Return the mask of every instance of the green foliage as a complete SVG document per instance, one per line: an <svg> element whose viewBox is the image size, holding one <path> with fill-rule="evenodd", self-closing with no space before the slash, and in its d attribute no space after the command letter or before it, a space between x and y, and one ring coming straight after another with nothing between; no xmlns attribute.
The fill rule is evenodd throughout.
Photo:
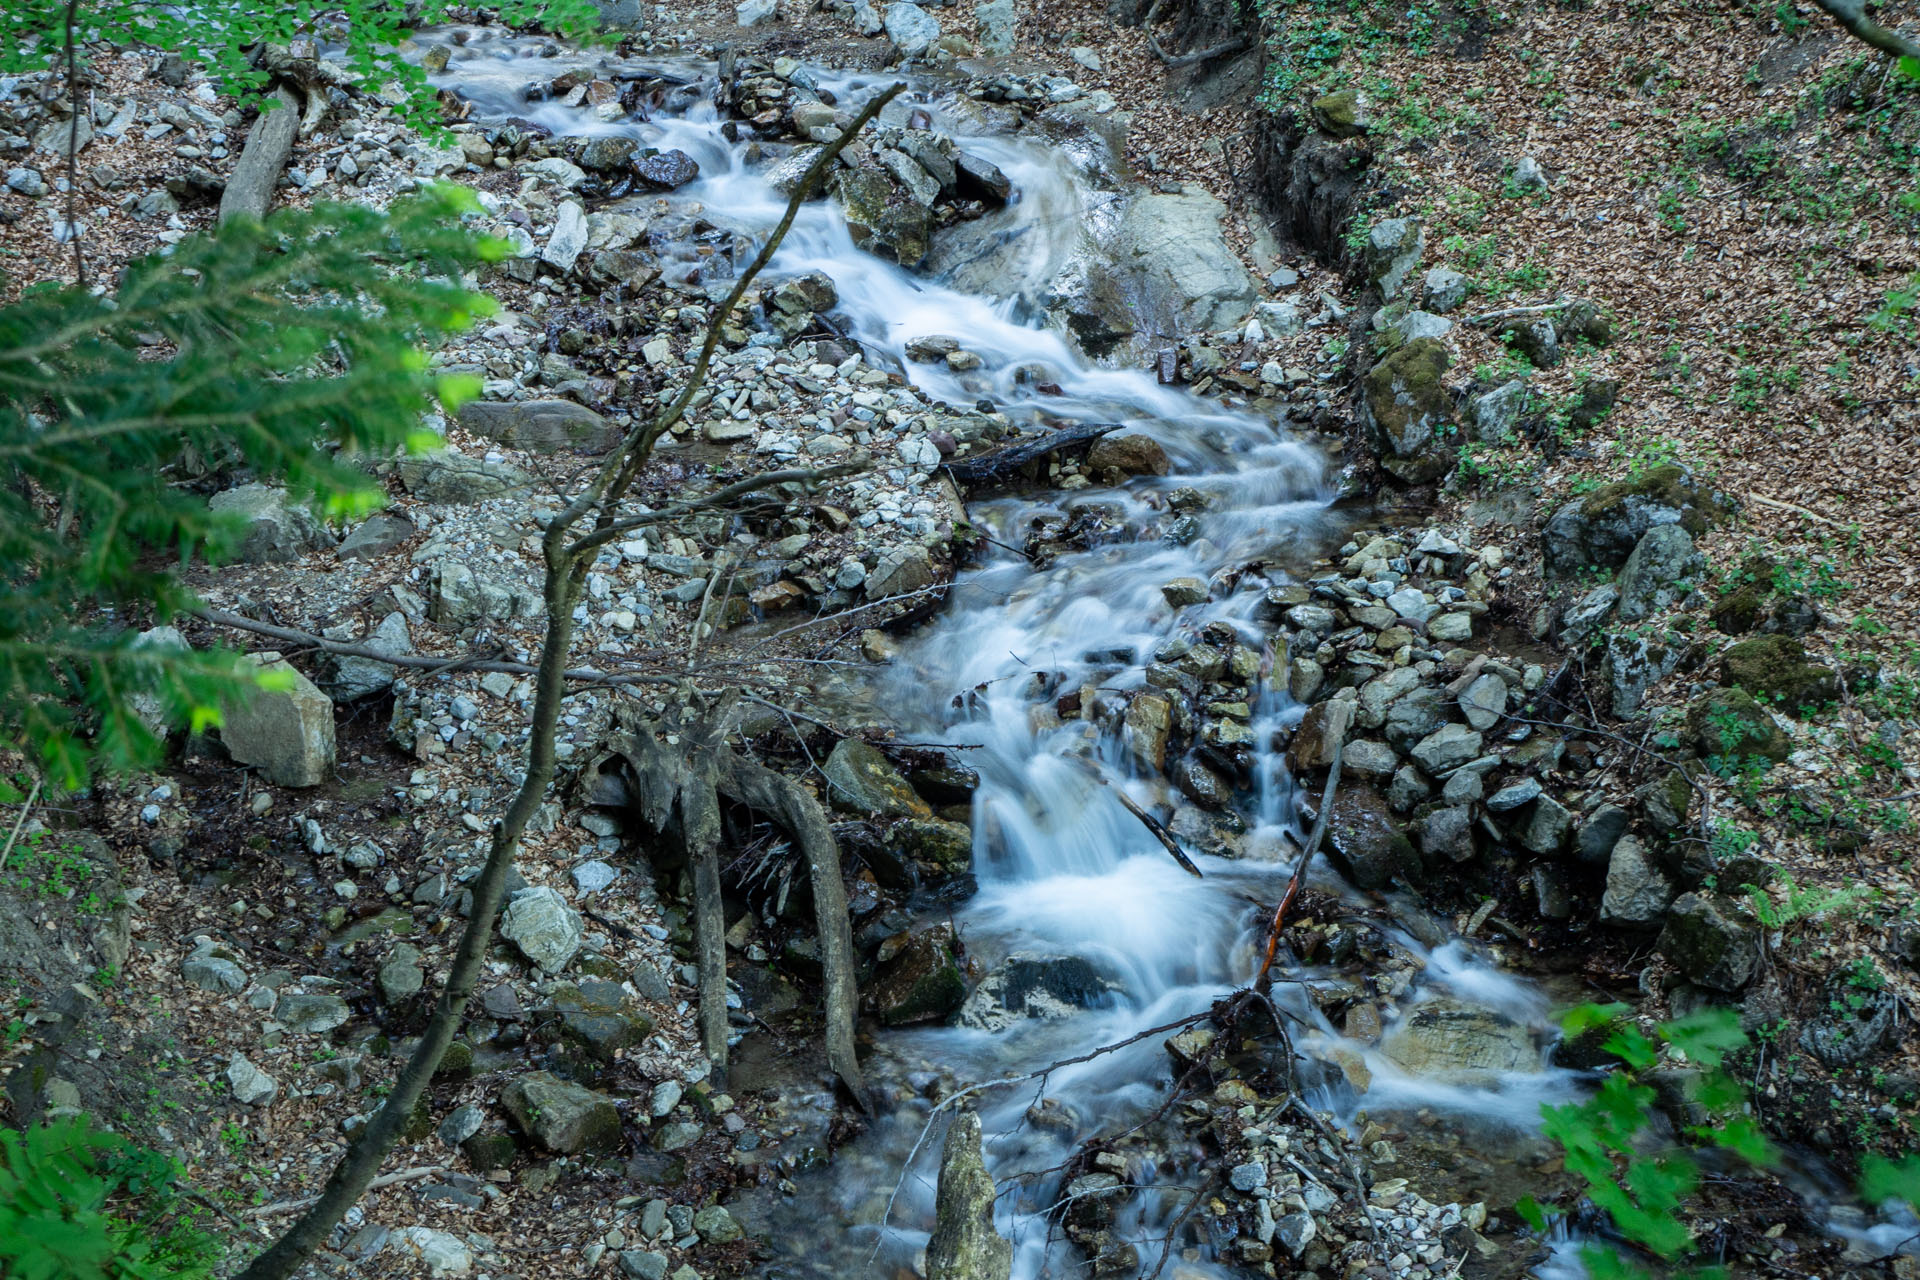
<svg viewBox="0 0 1920 1280"><path fill-rule="evenodd" d="M236 530L209 511L205 498L176 483L174 472L241 466L338 516L372 508L380 494L349 461L422 440L421 416L437 395L450 402L476 392L471 380L434 379L418 344L466 325L488 302L459 285L460 271L501 251L464 231L459 219L476 208L470 192L440 186L382 213L356 205L285 211L262 224L243 219L127 266L116 291L97 297L75 288L32 293L0 311L0 736L23 745L52 781L76 787L97 767L124 769L154 760L161 743L139 712L143 705L167 722L217 723L216 701L238 678L234 656L136 644L134 624L149 615L163 621L193 604L163 559L224 552Z"/></svg>
<svg viewBox="0 0 1920 1280"><path fill-rule="evenodd" d="M1873 886L1857 884L1831 890L1799 885L1790 874L1783 872L1774 881L1784 892L1784 900L1776 902L1766 889L1752 884L1743 886L1755 919L1769 932L1788 929L1804 921L1851 916L1861 913L1878 895Z"/></svg>
<svg viewBox="0 0 1920 1280"><path fill-rule="evenodd" d="M212 1276L223 1250L215 1238L198 1229L177 1185L178 1170L171 1162L116 1135L92 1129L85 1120L68 1119L17 1131L0 1131L0 1273L23 1280L193 1280Z"/></svg>
<svg viewBox="0 0 1920 1280"><path fill-rule="evenodd" d="M78 41L140 46L181 54L205 63L214 77L235 94L257 93L267 85L268 73L254 66L249 54L255 44L285 45L299 37L317 38L339 45L338 58L372 91L395 86L401 113L415 124L431 124L439 118L434 92L423 70L397 53L416 27L444 21L458 6L446 0L295 0L277 5L245 0L211 0L186 7L151 0L82 0L75 13ZM60 62L66 45L66 0L11 0L0 9L0 73L42 70ZM508 0L496 6L502 20L513 25L539 24L577 37L591 31L599 16L590 0Z"/></svg>
<svg viewBox="0 0 1920 1280"><path fill-rule="evenodd" d="M1709 1122L1690 1128L1688 1136L1727 1151L1752 1165L1772 1164L1777 1153L1744 1110L1745 1092L1724 1067L1726 1055L1747 1043L1736 1012L1711 1009L1661 1026L1652 1037L1624 1019L1626 1005L1581 1005L1563 1016L1563 1028L1569 1037L1611 1027L1612 1033L1601 1047L1621 1061L1589 1099L1579 1103L1542 1106L1544 1134L1562 1147L1567 1169L1584 1180L1586 1197L1608 1214L1622 1238L1669 1263L1685 1258L1693 1245L1679 1209L1699 1183L1699 1164L1684 1147L1654 1148L1648 1140L1657 1092L1642 1076L1660 1064L1663 1048L1695 1065L1689 1099L1707 1113ZM1592 1276L1636 1277L1648 1274L1604 1246L1587 1246L1582 1256ZM1538 1230L1551 1211L1529 1200L1515 1207ZM1687 1274L1702 1278L1716 1272L1696 1269Z"/></svg>

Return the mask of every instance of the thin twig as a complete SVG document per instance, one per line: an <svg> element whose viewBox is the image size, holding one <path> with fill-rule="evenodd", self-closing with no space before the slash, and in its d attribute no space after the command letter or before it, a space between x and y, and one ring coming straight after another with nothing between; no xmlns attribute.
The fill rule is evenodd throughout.
<svg viewBox="0 0 1920 1280"><path fill-rule="evenodd" d="M13 847L17 841L41 788L41 781L36 778L23 804L19 817L13 827L4 847L0 847L0 870L3 870Z"/></svg>
<svg viewBox="0 0 1920 1280"><path fill-rule="evenodd" d="M66 233L72 248L77 285L84 289L87 283L84 257L80 238L77 207L79 184L77 161L80 104L77 71L77 51L76 24L79 0L68 0L64 17L66 74L69 93L69 109L68 134L65 158L66 164L67 190L65 194Z"/></svg>
<svg viewBox="0 0 1920 1280"><path fill-rule="evenodd" d="M1306 869L1325 836L1328 828L1342 765L1346 735L1351 726L1350 712L1339 726L1327 783L1323 790L1314 828L1308 841L1302 849L1286 887L1276 907L1270 924L1263 962L1255 980L1255 989L1263 993L1270 988L1269 972L1277 953L1278 942L1284 925L1286 914L1303 886Z"/></svg>
<svg viewBox="0 0 1920 1280"><path fill-rule="evenodd" d="M1141 821L1183 869L1196 878L1203 878L1203 873L1181 849L1173 836L1162 823L1144 810L1120 787L1112 787L1113 792L1123 807ZM1100 779L1103 786L1109 783L1104 777Z"/></svg>

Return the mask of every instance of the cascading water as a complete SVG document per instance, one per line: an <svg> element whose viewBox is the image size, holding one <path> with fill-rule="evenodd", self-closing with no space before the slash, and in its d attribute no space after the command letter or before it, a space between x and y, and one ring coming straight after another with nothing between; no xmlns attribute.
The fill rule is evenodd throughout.
<svg viewBox="0 0 1920 1280"><path fill-rule="evenodd" d="M1082 1004L988 1029L954 1027L889 1034L871 1069L892 1082L892 1110L791 1200L772 1234L794 1250L775 1275L891 1275L912 1262L931 1228L936 1141L921 1141L932 1103L916 1088L937 1073L963 1085L1026 1073L1201 1011L1251 978L1266 910L1285 881L1298 833L1293 786L1274 739L1302 714L1276 679L1247 711L1253 785L1240 799L1245 856L1231 860L1194 854L1206 878L1187 874L1115 795L1121 789L1148 809L1164 798L1166 782L1139 762L1116 715L1063 720L1052 709L1061 693L1118 705L1146 683L1148 664L1222 625L1258 652L1268 635L1254 620L1263 591L1326 544L1334 529L1323 459L1270 420L1160 385L1148 374L1089 362L1061 335L1024 318L1052 272L1077 249L1089 208L1114 197L1092 190L1071 155L1032 138L981 135L929 85L889 111L919 110L1012 178L1018 197L983 229L1007 246L991 288L975 293L905 271L857 249L838 208L827 200L806 205L774 263L774 276L820 270L836 282L840 313L872 363L897 365L930 396L965 403L989 395L1011 418L1119 422L1164 446L1174 474L1117 489L980 501L968 513L998 546L1020 546L1032 525L1097 500L1120 533L1039 568L1001 548L956 581L946 611L911 640L867 693L905 737L949 744L982 778L974 802L976 894L953 917L972 956L990 969L1010 955L1077 958L1100 979ZM1125 1127L1162 1104L1170 1077L1161 1037L1150 1038L978 1097L989 1166L1003 1189L998 1225L1016 1244L1016 1277L1079 1273L1045 1213L1061 1192L1054 1170L1090 1134ZM670 199L751 237L771 226L786 205L741 146L727 141L704 86L681 91L652 121L604 121L570 107L520 101L524 85L575 63L551 58L530 75L528 41L463 45L445 74L486 118L526 117L561 134L631 134L649 147L682 149L700 162L702 176ZM1459 1109L1530 1124L1542 1099L1570 1091L1564 1073L1525 1072L1493 1085L1424 1082L1354 1044L1381 1082L1366 1105ZM1544 1026L1545 999L1453 944L1429 950L1405 940L1427 963L1424 983ZM1146 1185L1118 1217L1117 1236L1138 1244L1147 1271L1186 1196ZM903 359L908 341L937 333L959 337L984 367L964 374ZM1173 489L1202 494L1181 542L1160 538ZM1310 1031L1301 1046L1340 1038L1309 1000L1287 1001ZM1209 583L1211 600L1175 607L1161 587L1183 577ZM886 81L820 72L844 106ZM710 65L633 63L698 81ZM1203 1256L1180 1273L1189 1277L1237 1274ZM1043 397L1023 368L1039 364L1053 385Z"/></svg>

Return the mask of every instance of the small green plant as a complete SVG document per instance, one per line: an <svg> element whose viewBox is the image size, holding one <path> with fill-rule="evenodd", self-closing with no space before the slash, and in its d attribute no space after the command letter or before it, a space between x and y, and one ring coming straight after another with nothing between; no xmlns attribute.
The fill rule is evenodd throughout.
<svg viewBox="0 0 1920 1280"><path fill-rule="evenodd" d="M224 1250L218 1240L200 1229L178 1183L178 1168L169 1160L77 1119L37 1125L23 1131L0 1131L0 1274L43 1280L200 1280L213 1276Z"/></svg>
<svg viewBox="0 0 1920 1280"><path fill-rule="evenodd" d="M1868 885L1851 885L1837 889L1823 889L1811 886L1801 886L1789 873L1781 872L1774 881L1783 894L1778 902L1762 887L1750 884L1744 886L1754 918L1769 932L1785 931L1805 921L1844 918L1859 914L1878 896L1877 891Z"/></svg>

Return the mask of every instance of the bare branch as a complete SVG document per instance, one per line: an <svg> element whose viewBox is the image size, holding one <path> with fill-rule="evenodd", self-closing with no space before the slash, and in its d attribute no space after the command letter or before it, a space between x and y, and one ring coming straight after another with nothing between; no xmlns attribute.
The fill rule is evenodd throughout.
<svg viewBox="0 0 1920 1280"><path fill-rule="evenodd" d="M1831 16L1847 31L1858 39L1877 49L1902 57L1920 59L1920 43L1900 32L1879 24L1867 16L1865 0L1813 0L1817 5Z"/></svg>

